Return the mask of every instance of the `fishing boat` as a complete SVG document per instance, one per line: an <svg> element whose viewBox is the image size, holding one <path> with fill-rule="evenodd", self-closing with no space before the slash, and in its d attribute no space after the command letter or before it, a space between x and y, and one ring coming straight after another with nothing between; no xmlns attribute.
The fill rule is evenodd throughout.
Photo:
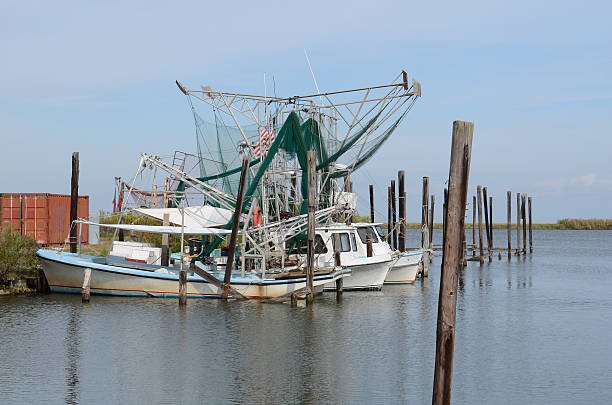
<svg viewBox="0 0 612 405"><path fill-rule="evenodd" d="M351 225L335 223L316 228L315 241L315 262L321 266L330 266L334 264L334 252L339 252L342 265L351 268L351 276L343 280L343 290L380 290L390 269L393 259L389 253L381 253L368 257L366 244L357 235L357 229ZM330 285L323 286L327 290L333 290L336 286Z"/></svg>
<svg viewBox="0 0 612 405"><path fill-rule="evenodd" d="M424 251L422 250L411 250L403 252L391 249L390 245L386 242L384 234L379 223L357 223L353 224L357 230L357 233L361 241L365 243L367 236L370 235L372 239L373 256L382 255L390 255L393 259L390 265L390 269L384 281L384 285L403 284L409 284L414 283L418 273L420 263L421 263Z"/></svg>
<svg viewBox="0 0 612 405"><path fill-rule="evenodd" d="M123 256L110 255L103 257L40 248L37 253L52 293L81 293L85 269L91 269L90 294L151 297L178 297L180 261L168 267L156 264L127 253ZM254 272L232 271L230 284L234 291L247 298L274 298L303 290L307 281L304 273L294 267L281 270L270 268L265 278ZM206 264L198 262L191 265L187 271L187 298L220 298L223 290L224 269L218 269L214 263ZM321 291L322 286L350 274L350 269L330 267L316 268L313 279L314 292ZM98 224L83 222L90 225L109 226L130 231L181 234L181 228L122 224L118 225ZM227 235L229 231L207 228L183 228L182 233L186 235ZM135 246L133 250L146 251L148 246Z"/></svg>

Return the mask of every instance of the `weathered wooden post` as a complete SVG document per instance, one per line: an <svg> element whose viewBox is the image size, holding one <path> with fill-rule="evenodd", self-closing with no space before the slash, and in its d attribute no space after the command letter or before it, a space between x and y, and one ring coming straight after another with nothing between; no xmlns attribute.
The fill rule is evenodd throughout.
<svg viewBox="0 0 612 405"><path fill-rule="evenodd" d="M338 296L342 295L343 291L343 278L340 278L335 281L336 287L336 292L337 296ZM338 250L337 249L334 253L335 267L341 267L341 260L340 251ZM334 237L338 237L335 246L339 246L339 236L338 234L334 234Z"/></svg>
<svg viewBox="0 0 612 405"><path fill-rule="evenodd" d="M484 242L483 238L482 219L482 188L479 184L477 187L477 194L478 216L479 241L480 259L479 257L480 263L484 263Z"/></svg>
<svg viewBox="0 0 612 405"><path fill-rule="evenodd" d="M476 196L473 196L472 213L473 213L472 232L472 256L476 255L476 213L477 208Z"/></svg>
<svg viewBox="0 0 612 405"><path fill-rule="evenodd" d="M521 208L521 197L520 193L516 193L517 207L517 237L517 247L516 254L520 256L521 250L520 228Z"/></svg>
<svg viewBox="0 0 612 405"><path fill-rule="evenodd" d="M372 236L369 234L367 234L366 237L366 253L367 257L372 257L373 255Z"/></svg>
<svg viewBox="0 0 612 405"><path fill-rule="evenodd" d="M179 306L185 306L187 297L186 292L186 287L187 279L186 272L183 267L184 265L184 228L185 200L183 197L182 201L181 214L181 237L180 246L181 250L179 276ZM226 294L223 298L227 298Z"/></svg>
<svg viewBox="0 0 612 405"><path fill-rule="evenodd" d="M90 293L91 273L91 269L87 267L84 271L84 275L82 289L82 302L89 302L90 300Z"/></svg>
<svg viewBox="0 0 612 405"><path fill-rule="evenodd" d="M434 377L432 405L450 404L451 397L456 311L458 274L460 265L461 234L464 228L464 221L472 143L473 123L454 121L453 126L453 135L449 176L449 195L447 205L447 213L445 239L443 245L443 252L438 309L436 341L436 351Z"/></svg>
<svg viewBox="0 0 612 405"><path fill-rule="evenodd" d="M512 195L511 191L508 191L507 194L507 239L508 259L510 260L512 255L511 242L511 201Z"/></svg>
<svg viewBox="0 0 612 405"><path fill-rule="evenodd" d="M232 269L234 262L234 257L237 238L238 230L242 208L247 177L247 173L249 162L248 156L246 154L243 159L242 164L240 179L236 200L229 246L228 247L228 253L223 285L222 298L227 300L229 293L230 282Z"/></svg>
<svg viewBox="0 0 612 405"><path fill-rule="evenodd" d="M70 210L70 232L69 236L70 244L70 253L77 253L77 237L76 235L77 231L76 227L74 223L77 219L78 213L78 194L79 172L79 152L73 152L72 157L71 189Z"/></svg>
<svg viewBox="0 0 612 405"><path fill-rule="evenodd" d="M393 232L392 233L393 247L396 251L398 248L398 227L397 218L396 191L396 187L395 180L391 180L391 185L392 217Z"/></svg>
<svg viewBox="0 0 612 405"><path fill-rule="evenodd" d="M522 202L521 206L521 210L523 229L523 254L526 254L527 248L527 234L526 213L526 202L527 198L526 194L522 194L521 200Z"/></svg>
<svg viewBox="0 0 612 405"><path fill-rule="evenodd" d="M166 233L162 234L161 259L161 266L169 266L169 234ZM169 221L169 213L163 213L163 226L169 226L170 222Z"/></svg>
<svg viewBox="0 0 612 405"><path fill-rule="evenodd" d="M443 241L445 236L446 218L447 207L448 195L448 188L445 187L444 190L443 212L443 225L442 223L443 229Z"/></svg>
<svg viewBox="0 0 612 405"><path fill-rule="evenodd" d="M307 155L308 175L308 201L307 212L308 216L307 221L307 263L306 261L307 282L308 292L306 296L307 305L313 302L314 294L313 280L314 274L314 250L315 228L316 181L316 151L308 151Z"/></svg>
<svg viewBox="0 0 612 405"><path fill-rule="evenodd" d="M489 234L490 246L490 251L494 251L493 226L493 197L489 195L489 230L490 236Z"/></svg>
<svg viewBox="0 0 612 405"><path fill-rule="evenodd" d="M529 220L529 241L530 253L533 253L533 248L532 229L532 197L529 197L528 200Z"/></svg>
<svg viewBox="0 0 612 405"><path fill-rule="evenodd" d="M404 186L404 177L405 175L403 169L398 172L398 187L399 219L399 227L398 250L404 253L406 244L405 242L406 238L406 196Z"/></svg>
<svg viewBox="0 0 612 405"><path fill-rule="evenodd" d="M370 212L370 222L373 223L375 222L374 203L374 192L373 185L369 185L369 192Z"/></svg>
<svg viewBox="0 0 612 405"><path fill-rule="evenodd" d="M488 204L487 187L483 187L482 191L483 195L484 213L485 226L486 238L487 236L488 256L490 262L491 260L491 247L490 232L489 225Z"/></svg>
<svg viewBox="0 0 612 405"><path fill-rule="evenodd" d="M429 177L424 176L422 180L422 208L421 229L427 229L428 225L428 212L429 190ZM421 248L427 248L429 240L428 233L422 233L421 244Z"/></svg>
<svg viewBox="0 0 612 405"><path fill-rule="evenodd" d="M350 193L354 192L353 191L352 182L349 175L348 174L345 178L344 183L344 191ZM346 225L350 225L352 222L352 213L348 213L346 214L345 215L345 221ZM316 206L316 201L315 204Z"/></svg>
<svg viewBox="0 0 612 405"><path fill-rule="evenodd" d="M392 249L394 249L392 238L392 205L391 201L392 197L391 188L392 187L388 186L388 211L387 232L387 241L391 248Z"/></svg>
<svg viewBox="0 0 612 405"><path fill-rule="evenodd" d="M430 213L429 222L429 249L433 249L433 241L434 219L434 215L435 199L435 195L432 194L430 198L430 204L429 215Z"/></svg>

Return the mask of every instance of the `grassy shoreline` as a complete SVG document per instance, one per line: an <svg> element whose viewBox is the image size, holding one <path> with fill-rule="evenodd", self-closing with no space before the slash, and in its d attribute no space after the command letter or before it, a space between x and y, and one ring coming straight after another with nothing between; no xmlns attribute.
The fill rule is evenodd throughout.
<svg viewBox="0 0 612 405"><path fill-rule="evenodd" d="M612 219L563 219L553 223L532 223L532 229L545 230L612 230ZM507 223L493 223L493 229L507 229ZM422 225L419 223L406 223L407 228L418 229ZM442 229L442 223L434 223L434 229ZM465 224L465 229L472 229L472 224L471 221ZM516 223L511 223L511 228L516 230Z"/></svg>

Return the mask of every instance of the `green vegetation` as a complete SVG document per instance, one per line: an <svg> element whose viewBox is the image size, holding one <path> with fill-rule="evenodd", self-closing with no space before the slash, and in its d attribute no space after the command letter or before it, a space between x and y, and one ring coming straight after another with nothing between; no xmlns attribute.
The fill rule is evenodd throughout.
<svg viewBox="0 0 612 405"><path fill-rule="evenodd" d="M11 285L14 281L23 280L30 277L38 277L39 271L38 267L39 263L36 253L38 249L38 245L34 240L29 237L14 233L10 227L6 227L0 233L0 288Z"/></svg>

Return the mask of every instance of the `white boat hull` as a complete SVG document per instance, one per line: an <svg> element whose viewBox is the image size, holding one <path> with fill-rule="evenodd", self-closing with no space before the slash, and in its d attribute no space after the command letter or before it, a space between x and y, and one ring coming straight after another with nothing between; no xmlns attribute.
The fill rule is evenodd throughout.
<svg viewBox="0 0 612 405"><path fill-rule="evenodd" d="M404 284L413 284L418 274L419 265L422 259L423 252L406 252L399 257L392 266L384 282L385 285Z"/></svg>
<svg viewBox="0 0 612 405"><path fill-rule="evenodd" d="M178 297L178 273L161 273L92 262L75 254L46 251L42 255L39 250L39 255L51 292L66 293L81 293L84 268L91 268L90 294L129 296L160 297ZM232 287L248 298L274 298L298 290L306 286L305 278L282 280L261 279L253 277L231 282ZM222 292L220 288L208 282L197 275L187 277L187 298L219 298ZM315 291L327 283L332 283L351 271L337 271L326 275L315 276L314 283Z"/></svg>
<svg viewBox="0 0 612 405"><path fill-rule="evenodd" d="M386 258L380 259L376 257L370 258L363 258L362 263L356 264L350 264L351 272L350 276L344 277L343 280L343 290L379 290L381 289L389 271L391 260ZM327 291L335 289L335 285L330 284L326 284L323 289Z"/></svg>

